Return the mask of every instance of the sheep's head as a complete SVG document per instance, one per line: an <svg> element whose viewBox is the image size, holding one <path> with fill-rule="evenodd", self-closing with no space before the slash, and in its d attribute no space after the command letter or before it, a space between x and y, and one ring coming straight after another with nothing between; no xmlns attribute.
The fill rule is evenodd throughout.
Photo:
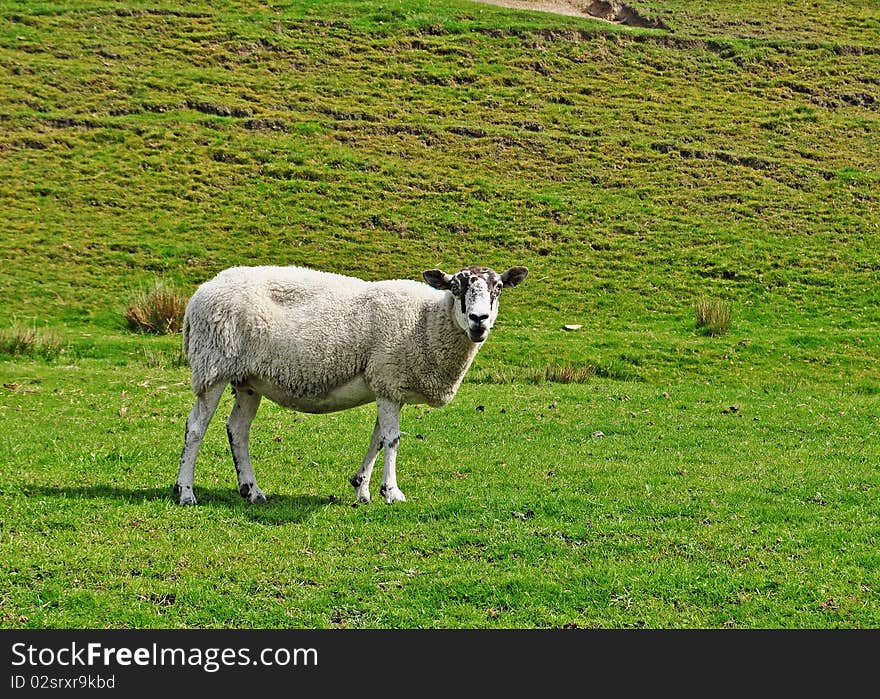
<svg viewBox="0 0 880 699"><path fill-rule="evenodd" d="M457 301L453 306L455 319L458 324L468 335L473 342L484 342L497 317L499 296L504 288L513 287L521 283L528 273L528 269L520 266L510 268L501 274L487 267L472 266L463 269L453 275L447 274L437 268L423 272L423 278L433 288L450 291Z"/></svg>

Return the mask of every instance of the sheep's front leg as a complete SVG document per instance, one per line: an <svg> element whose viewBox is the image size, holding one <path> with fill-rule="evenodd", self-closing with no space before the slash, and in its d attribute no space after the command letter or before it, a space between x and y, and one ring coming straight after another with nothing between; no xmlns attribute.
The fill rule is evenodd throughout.
<svg viewBox="0 0 880 699"><path fill-rule="evenodd" d="M387 504L406 501L404 493L398 488L396 478L396 458L400 440L399 417L401 404L385 399L377 399L381 445L384 447L384 458L383 479L380 493L384 498Z"/></svg>
<svg viewBox="0 0 880 699"><path fill-rule="evenodd" d="M249 454L249 444L250 428L259 406L262 396L249 387L239 387L234 389L236 400L227 422L227 433L238 480L238 489L241 496L247 499L252 503L266 503L266 497L257 485Z"/></svg>
<svg viewBox="0 0 880 699"><path fill-rule="evenodd" d="M355 488L358 502L370 503L371 498L369 488L370 481L375 462L378 454L382 446L381 441L381 432L378 417L375 422L369 446L367 452L357 473L352 476L350 480L351 485Z"/></svg>

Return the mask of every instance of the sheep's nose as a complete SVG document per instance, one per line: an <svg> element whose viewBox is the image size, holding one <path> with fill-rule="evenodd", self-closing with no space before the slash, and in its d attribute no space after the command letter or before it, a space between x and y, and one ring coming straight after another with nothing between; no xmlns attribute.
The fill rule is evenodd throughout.
<svg viewBox="0 0 880 699"><path fill-rule="evenodd" d="M479 315L472 313L469 316L469 320L473 323L478 324L482 324L489 319L489 314L481 314Z"/></svg>

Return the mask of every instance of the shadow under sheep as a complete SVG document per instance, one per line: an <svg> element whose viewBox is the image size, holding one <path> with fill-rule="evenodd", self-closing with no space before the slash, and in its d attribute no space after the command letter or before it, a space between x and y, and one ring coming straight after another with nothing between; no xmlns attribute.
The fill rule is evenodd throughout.
<svg viewBox="0 0 880 699"><path fill-rule="evenodd" d="M339 503L335 496L295 495L274 494L270 496L265 504L255 506L243 500L234 489L211 489L199 488L199 508L225 508L239 512L252 521L265 524L281 524L302 522L308 519L319 509ZM178 507L172 488L148 488L140 489L122 488L106 485L78 486L51 486L29 485L22 489L24 496L41 496L74 499L86 498L116 500L127 503L135 503L151 501L168 501Z"/></svg>

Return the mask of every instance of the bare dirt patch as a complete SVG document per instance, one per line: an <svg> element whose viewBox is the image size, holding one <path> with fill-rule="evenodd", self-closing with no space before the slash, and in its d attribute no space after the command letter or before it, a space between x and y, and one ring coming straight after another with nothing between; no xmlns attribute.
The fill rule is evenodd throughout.
<svg viewBox="0 0 880 699"><path fill-rule="evenodd" d="M570 16L592 18L630 26L648 28L665 28L663 23L660 19L646 17L630 6L617 0L587 0L583 1L573 0L560 0L549 2L538 0L475 0L485 4L489 4L511 8L544 12Z"/></svg>

